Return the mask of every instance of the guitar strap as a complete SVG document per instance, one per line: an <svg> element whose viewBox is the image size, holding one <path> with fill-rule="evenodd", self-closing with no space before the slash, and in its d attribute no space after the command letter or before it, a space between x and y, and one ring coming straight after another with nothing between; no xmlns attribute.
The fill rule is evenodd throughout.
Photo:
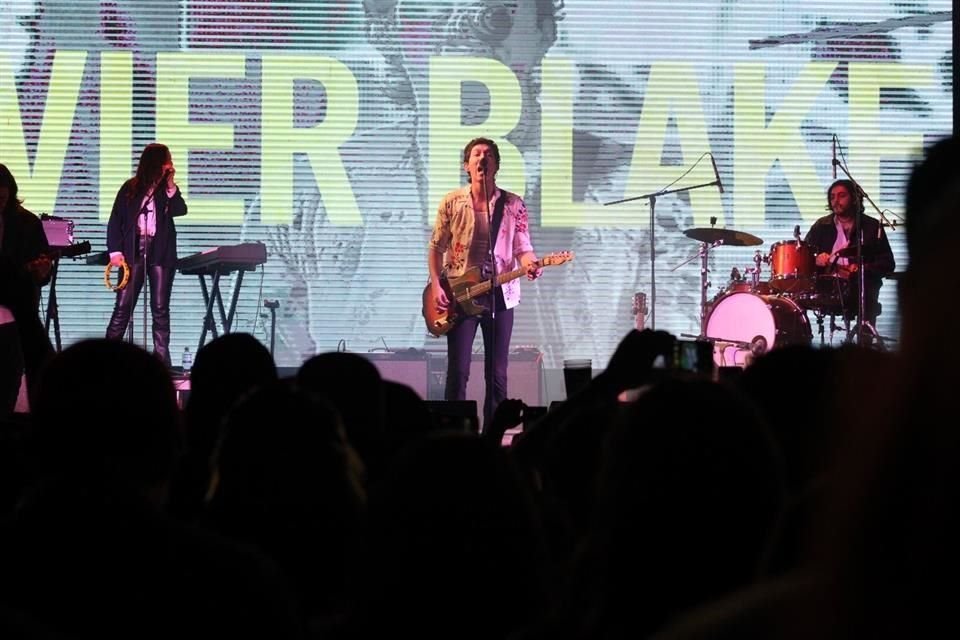
<svg viewBox="0 0 960 640"><path fill-rule="evenodd" d="M494 208L492 221L491 236L494 240L494 245L490 250L495 254L496 241L499 236L499 230L503 219L506 199L506 192L501 189ZM502 289L498 286L494 291L494 298L497 312L506 309ZM489 302L485 305L489 310Z"/></svg>
<svg viewBox="0 0 960 640"><path fill-rule="evenodd" d="M492 221L492 236L495 240L495 244L499 234L499 229L501 225L505 208L506 194L503 190L500 191L501 195L497 200L494 209Z"/></svg>

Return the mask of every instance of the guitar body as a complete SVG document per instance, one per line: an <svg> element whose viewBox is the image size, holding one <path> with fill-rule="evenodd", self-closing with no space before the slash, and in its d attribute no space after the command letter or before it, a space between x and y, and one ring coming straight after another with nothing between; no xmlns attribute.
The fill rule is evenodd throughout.
<svg viewBox="0 0 960 640"><path fill-rule="evenodd" d="M438 311L432 296L431 286L429 282L424 289L422 296L422 310L428 330L431 334L438 337L446 334L461 318L471 315L477 315L485 311L486 307L478 303L471 295L471 290L478 286L487 284L481 277L479 268L470 268L462 276L449 279L445 277L441 278L441 285L451 303L445 312Z"/></svg>
<svg viewBox="0 0 960 640"><path fill-rule="evenodd" d="M478 298L485 301L489 298L480 298L494 289L490 280L481 278L480 268L475 267L469 269L461 276L454 278L441 277L440 282L450 302L448 309L442 313L437 310L429 281L424 290L422 296L422 311L428 331L433 335L438 337L446 334L463 317L481 314L487 309L485 305L477 302ZM563 264L573 259L573 252L563 251L549 254L534 263L539 267L553 266ZM498 274L496 286L500 286L525 274L527 270L521 267L512 271Z"/></svg>

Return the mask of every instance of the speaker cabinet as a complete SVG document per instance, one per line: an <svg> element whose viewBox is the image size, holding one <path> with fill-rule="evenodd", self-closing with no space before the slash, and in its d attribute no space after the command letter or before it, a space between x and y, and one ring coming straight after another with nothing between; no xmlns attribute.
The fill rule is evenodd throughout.
<svg viewBox="0 0 960 640"><path fill-rule="evenodd" d="M425 352L411 349L407 351L384 353L369 353L361 354L375 365L383 379L404 384L410 387L424 400L428 399L428 383L427 356Z"/></svg>
<svg viewBox="0 0 960 640"><path fill-rule="evenodd" d="M532 349L515 350L510 355L508 365L508 398L519 399L529 406L538 406L542 404L542 386L543 380L542 355L538 350ZM473 356L466 393L466 399L477 401L477 406L482 408L486 384L483 357L482 353Z"/></svg>

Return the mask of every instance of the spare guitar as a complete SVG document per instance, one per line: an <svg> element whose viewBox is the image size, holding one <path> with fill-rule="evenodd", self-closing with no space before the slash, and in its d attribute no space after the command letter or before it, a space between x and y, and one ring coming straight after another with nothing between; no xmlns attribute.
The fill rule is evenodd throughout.
<svg viewBox="0 0 960 640"><path fill-rule="evenodd" d="M645 292L637 292L634 294L633 301L632 310L635 317L635 328L639 331L643 331L645 328L645 320L648 313L646 294Z"/></svg>
<svg viewBox="0 0 960 640"><path fill-rule="evenodd" d="M447 333L461 318L471 315L477 315L485 311L486 307L477 303L476 299L490 292L492 282L488 279L481 279L480 269L475 267L468 270L461 276L454 278L441 278L441 284L451 304L444 312L439 311L433 298L430 283L426 285L422 295L422 311L429 333L438 337ZM572 260L574 256L572 252L564 251L550 254L539 259L536 264L540 267L556 266ZM500 286L526 274L527 268L521 267L512 271L500 274L496 277L496 285Z"/></svg>

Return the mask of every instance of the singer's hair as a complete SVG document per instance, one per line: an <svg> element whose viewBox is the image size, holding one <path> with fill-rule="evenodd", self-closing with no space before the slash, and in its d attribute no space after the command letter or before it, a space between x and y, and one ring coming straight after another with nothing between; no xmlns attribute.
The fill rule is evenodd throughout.
<svg viewBox="0 0 960 640"><path fill-rule="evenodd" d="M151 143L146 146L141 154L135 177L131 180L127 196L132 200L143 197L149 187L160 180L163 175L163 165L172 158L168 146L158 143Z"/></svg>
<svg viewBox="0 0 960 640"><path fill-rule="evenodd" d="M829 212L833 212L831 204L831 196L834 189L839 186L843 186L850 195L856 202L856 209L858 213L864 214L864 207L862 194L858 186L852 180L846 179L838 179L831 184L827 191L827 203L825 209Z"/></svg>
<svg viewBox="0 0 960 640"><path fill-rule="evenodd" d="M472 149L476 146L482 144L489 146L491 148L498 167L500 166L500 153L496 142L490 139L482 137L477 137L468 142L463 151L463 163L468 163Z"/></svg>
<svg viewBox="0 0 960 640"><path fill-rule="evenodd" d="M0 163L0 186L6 186L9 192L8 199L4 211L0 211L0 214L16 211L17 206L23 202L17 198L18 192L18 185L12 173L5 164Z"/></svg>

